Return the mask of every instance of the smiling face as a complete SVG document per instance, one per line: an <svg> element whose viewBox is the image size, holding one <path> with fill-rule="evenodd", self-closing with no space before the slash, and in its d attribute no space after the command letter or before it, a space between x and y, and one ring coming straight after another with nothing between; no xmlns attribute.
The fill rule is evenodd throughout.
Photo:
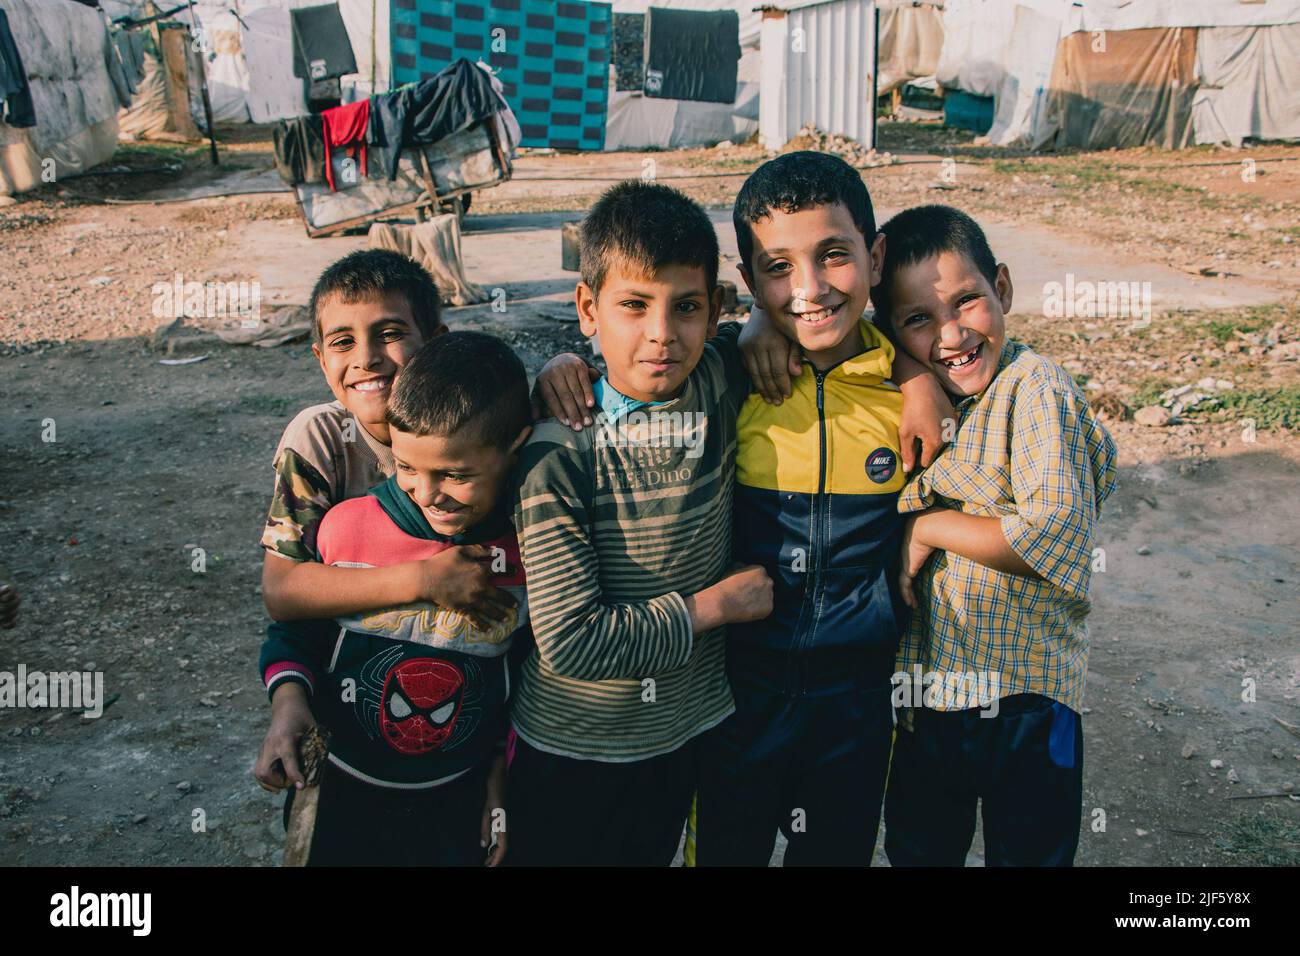
<svg viewBox="0 0 1300 956"><path fill-rule="evenodd" d="M450 435L418 435L393 428L391 434L396 478L399 486L422 511L434 531L446 537L462 533L490 515L503 489L516 452L531 429L525 428L507 450L481 441L472 423Z"/></svg>
<svg viewBox="0 0 1300 956"><path fill-rule="evenodd" d="M1007 266L999 264L993 285L965 255L946 251L900 268L892 283L890 321L900 344L913 358L931 368L944 387L954 395L970 396L982 392L994 377L1006 337L1005 315L1012 305L1012 286Z"/></svg>
<svg viewBox="0 0 1300 956"><path fill-rule="evenodd" d="M372 436L386 444L390 438L384 412L395 376L425 341L414 320L406 297L391 292L384 296L346 303L337 295L331 296L318 306L320 342L312 346L327 382L336 399L353 414ZM446 331L445 326L439 326L438 333Z"/></svg>
<svg viewBox="0 0 1300 956"><path fill-rule="evenodd" d="M863 345L857 327L869 300L871 286L879 280L884 248L883 237L877 237L870 251L849 210L843 203L837 202L802 209L789 214L778 209L751 225L754 245L751 266L741 266L741 274L755 299L787 336L799 342L809 362L823 371L862 351Z"/></svg>
<svg viewBox="0 0 1300 956"><path fill-rule="evenodd" d="M676 398L702 354L705 341L715 332L721 305L721 290L709 290L704 267L679 264L665 265L648 276L618 260L609 267L598 297L585 282L577 284L576 301L582 331L586 336L598 335L602 354L607 364L609 383L622 394L639 401L660 402Z"/></svg>

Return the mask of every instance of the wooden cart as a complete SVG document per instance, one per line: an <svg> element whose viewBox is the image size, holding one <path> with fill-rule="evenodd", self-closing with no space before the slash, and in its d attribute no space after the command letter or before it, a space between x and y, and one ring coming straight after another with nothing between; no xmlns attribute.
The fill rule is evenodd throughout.
<svg viewBox="0 0 1300 956"><path fill-rule="evenodd" d="M312 238L339 234L381 220L414 215L419 221L442 212L455 211L462 216L474 191L494 186L511 178L511 162L501 140L493 117L431 145L403 150L395 181L361 175L343 149L334 150L331 159L337 191L331 191L327 183L299 184L294 189L307 234Z"/></svg>

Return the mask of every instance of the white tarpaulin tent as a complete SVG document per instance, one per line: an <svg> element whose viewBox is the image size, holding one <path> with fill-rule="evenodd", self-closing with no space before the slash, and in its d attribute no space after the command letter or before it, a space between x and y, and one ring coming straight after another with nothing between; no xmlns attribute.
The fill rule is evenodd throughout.
<svg viewBox="0 0 1300 956"><path fill-rule="evenodd" d="M1245 139L1300 139L1300 0L1090 0L1080 3L1067 0L947 0L944 16L945 43L936 74L940 85L996 98L996 113L989 139L992 144L1040 147L1051 143L1098 148L1153 143L1166 146L1221 142L1239 145Z"/></svg>
<svg viewBox="0 0 1300 956"><path fill-rule="evenodd" d="M37 122L33 128L14 128L0 121L0 196L31 190L43 182L42 172L51 171L55 179L93 167L113 156L118 136L117 113L120 103L109 71L110 41L101 12L68 0L0 0L26 72Z"/></svg>
<svg viewBox="0 0 1300 956"><path fill-rule="evenodd" d="M220 0L195 0L194 9L215 122L270 122L307 113L302 79L293 75L293 49L289 10L317 5L331 0ZM391 0L337 0L353 49L358 73L341 78L342 101L353 102L390 89L390 57L389 12ZM145 16L145 0L101 0L106 10L114 17L129 14L140 19ZM183 10L170 17L189 25L189 11ZM154 0L162 10L177 5L170 0Z"/></svg>
<svg viewBox="0 0 1300 956"><path fill-rule="evenodd" d="M648 97L637 91L618 91L611 80L606 123L605 151L649 148L674 148L713 144L725 140L739 142L749 138L758 129L758 101L760 70L759 43L761 18L755 0L613 0L613 13L618 14L644 13L651 7L699 10L734 10L738 13L741 56L738 66L736 97L734 104L709 103Z"/></svg>

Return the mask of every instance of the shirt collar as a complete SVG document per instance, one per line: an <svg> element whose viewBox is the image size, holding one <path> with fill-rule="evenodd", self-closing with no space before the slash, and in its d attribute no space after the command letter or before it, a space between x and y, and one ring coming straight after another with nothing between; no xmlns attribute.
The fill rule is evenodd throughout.
<svg viewBox="0 0 1300 956"><path fill-rule="evenodd" d="M607 377L603 376L593 384L593 394L607 420L612 421L635 410L645 407L657 407L669 403L663 402L648 402L634 399L622 393L609 383Z"/></svg>

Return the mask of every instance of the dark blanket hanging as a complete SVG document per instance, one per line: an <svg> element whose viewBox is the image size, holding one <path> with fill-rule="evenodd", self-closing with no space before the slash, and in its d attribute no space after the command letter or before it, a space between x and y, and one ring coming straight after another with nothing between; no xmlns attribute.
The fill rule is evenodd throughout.
<svg viewBox="0 0 1300 956"><path fill-rule="evenodd" d="M703 11L651 8L646 16L647 44L644 93L655 97L731 104L735 101L738 63L741 55L739 40L739 17L735 10Z"/></svg>
<svg viewBox="0 0 1300 956"><path fill-rule="evenodd" d="M321 116L315 114L279 121L273 132L273 143L276 168L284 181L290 185L326 182L325 169L326 155Z"/></svg>
<svg viewBox="0 0 1300 956"><path fill-rule="evenodd" d="M11 32L5 11L0 9L0 116L12 127L34 127L37 122L26 71Z"/></svg>
<svg viewBox="0 0 1300 956"><path fill-rule="evenodd" d="M293 68L294 76L315 81L356 73L357 67L353 49L338 4L322 5L290 10L293 49L294 53Z"/></svg>

